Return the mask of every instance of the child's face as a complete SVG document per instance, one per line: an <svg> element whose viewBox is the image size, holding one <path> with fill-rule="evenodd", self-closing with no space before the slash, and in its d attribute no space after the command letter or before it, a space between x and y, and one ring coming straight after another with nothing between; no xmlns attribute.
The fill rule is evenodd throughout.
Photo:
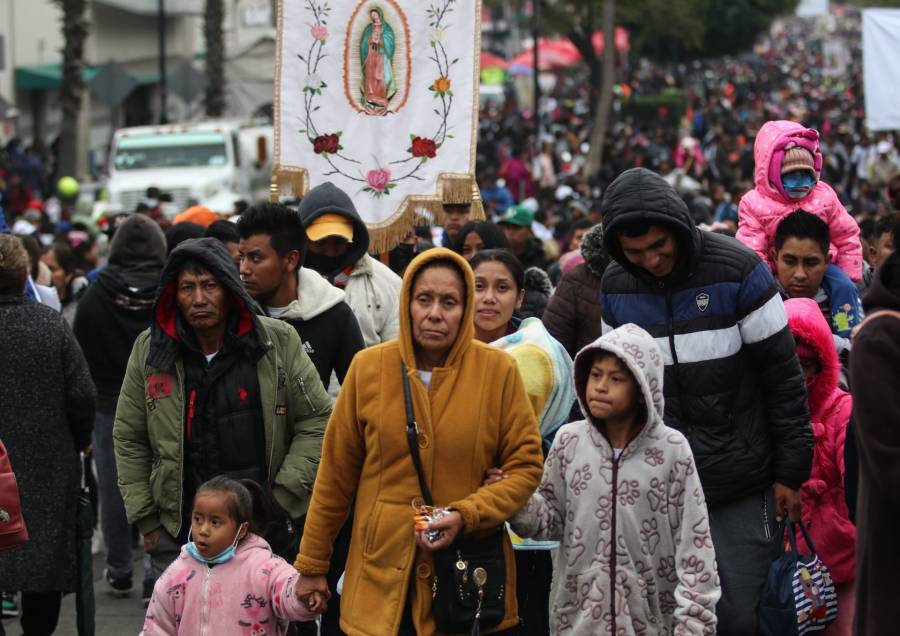
<svg viewBox="0 0 900 636"><path fill-rule="evenodd" d="M212 558L220 554L232 544L240 529L237 522L232 516L228 504L228 497L233 495L217 492L205 491L198 494L195 498L192 514L191 527L193 541L201 555L207 558Z"/></svg>
<svg viewBox="0 0 900 636"><path fill-rule="evenodd" d="M817 358L801 357L799 359L805 382L809 386L815 379L821 371L821 364Z"/></svg>
<svg viewBox="0 0 900 636"><path fill-rule="evenodd" d="M633 412L637 406L639 393L638 385L631 373L623 363L614 355L600 355L595 358L588 377L585 395L589 411L594 418L601 420L609 420L623 417Z"/></svg>

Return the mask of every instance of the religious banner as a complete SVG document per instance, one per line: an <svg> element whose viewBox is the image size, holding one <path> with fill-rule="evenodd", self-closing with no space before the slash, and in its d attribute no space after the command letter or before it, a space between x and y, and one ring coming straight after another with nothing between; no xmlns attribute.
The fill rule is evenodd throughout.
<svg viewBox="0 0 900 636"><path fill-rule="evenodd" d="M370 251L379 252L392 248L419 222L442 222L443 204L472 204L472 218L484 218L474 173L477 135L481 0L279 0L275 98L275 166L273 170L273 196L284 194L304 195L310 188L330 180L352 198L371 235Z"/></svg>

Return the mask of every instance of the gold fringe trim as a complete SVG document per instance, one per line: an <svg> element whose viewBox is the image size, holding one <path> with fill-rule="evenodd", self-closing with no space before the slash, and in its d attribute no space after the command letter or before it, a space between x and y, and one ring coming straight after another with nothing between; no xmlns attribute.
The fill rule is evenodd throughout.
<svg viewBox="0 0 900 636"><path fill-rule="evenodd" d="M418 226L431 226L442 225L444 221L443 208L445 203L471 203L470 221L484 220L485 214L476 178L473 174L443 173L438 178L436 195L408 195L394 214L386 221L376 224L367 224L370 238L369 253L379 254L392 250ZM304 168L274 166L270 185L270 200L276 202L283 196L302 198L309 190L309 172Z"/></svg>
<svg viewBox="0 0 900 636"><path fill-rule="evenodd" d="M270 201L274 202L278 202L281 196L296 197L300 198L305 195L309 188L309 172L304 168L291 168L276 166L273 169L270 185Z"/></svg>

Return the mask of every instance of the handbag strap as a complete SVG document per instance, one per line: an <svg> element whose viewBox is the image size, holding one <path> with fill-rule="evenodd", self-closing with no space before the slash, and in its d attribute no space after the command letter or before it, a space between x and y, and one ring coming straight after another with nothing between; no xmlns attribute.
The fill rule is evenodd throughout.
<svg viewBox="0 0 900 636"><path fill-rule="evenodd" d="M422 495L426 505L433 506L433 500L425 479L419 451L418 440L419 432L415 416L407 367L405 363L401 363L404 398L406 414L406 432L408 444L413 463L416 471Z"/></svg>

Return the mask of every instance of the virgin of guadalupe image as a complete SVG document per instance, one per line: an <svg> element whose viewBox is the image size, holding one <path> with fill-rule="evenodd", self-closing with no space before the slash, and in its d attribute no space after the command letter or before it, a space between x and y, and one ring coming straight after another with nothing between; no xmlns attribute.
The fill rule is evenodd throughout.
<svg viewBox="0 0 900 636"><path fill-rule="evenodd" d="M362 75L360 90L363 104L366 114L383 115L388 112L388 103L396 92L393 71L393 58L395 50L395 36L393 28L385 21L383 9L379 7L374 7L369 10L370 23L365 27L360 42L360 56Z"/></svg>

